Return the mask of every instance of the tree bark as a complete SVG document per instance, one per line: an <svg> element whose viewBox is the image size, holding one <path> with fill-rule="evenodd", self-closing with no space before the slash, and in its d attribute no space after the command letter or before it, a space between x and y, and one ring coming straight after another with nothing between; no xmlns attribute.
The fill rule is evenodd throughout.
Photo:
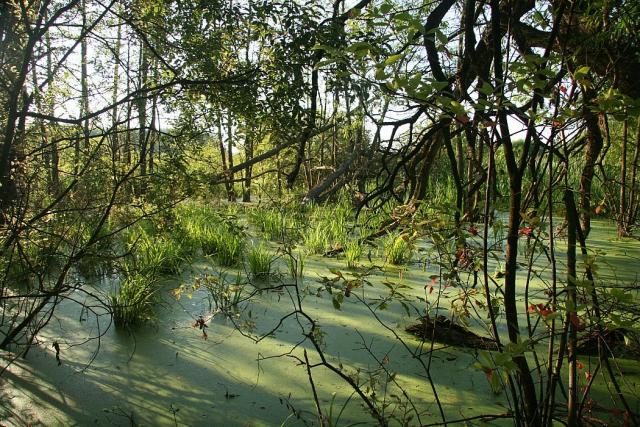
<svg viewBox="0 0 640 427"><path fill-rule="evenodd" d="M137 101L138 119L138 124L139 128L138 133L138 161L140 165L140 175L143 179L143 181L139 188L139 193L141 194L145 192L144 180L146 179L147 171L147 145L148 141L147 124L147 100L146 96L140 96ZM139 49L139 80L138 84L140 89L144 88L147 84L148 75L149 59L144 42L141 41Z"/></svg>
<svg viewBox="0 0 640 427"><path fill-rule="evenodd" d="M227 153L229 169L228 173L228 177L230 185L228 189L228 201L234 202L236 199L234 188L234 173L233 150L233 124L231 112L227 110Z"/></svg>
<svg viewBox="0 0 640 427"><path fill-rule="evenodd" d="M595 172L595 166L603 146L603 139L598 117L592 110L594 100L596 96L592 89L583 88L584 98L584 105L582 113L587 129L587 144L585 152L584 164L580 181L580 203L579 201L581 227L587 237L591 227L591 207L592 183Z"/></svg>
<svg viewBox="0 0 640 427"><path fill-rule="evenodd" d="M251 160L253 157L254 131L254 127L252 124L249 129L249 124L245 123L246 128L245 135L245 160ZM243 194L243 202L250 202L251 200L252 169L252 166L248 166L245 170Z"/></svg>
<svg viewBox="0 0 640 427"><path fill-rule="evenodd" d="M627 211L627 205L626 190L627 182L626 178L627 172L627 154L628 132L628 120L626 117L623 123L623 135L620 160L620 186L619 209L618 222L617 226L618 236L621 237L628 235L629 231L628 226L629 214Z"/></svg>

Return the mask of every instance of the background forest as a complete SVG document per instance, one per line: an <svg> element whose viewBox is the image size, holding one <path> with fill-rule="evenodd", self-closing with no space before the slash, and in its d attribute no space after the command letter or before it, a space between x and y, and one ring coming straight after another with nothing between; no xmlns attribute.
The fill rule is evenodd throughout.
<svg viewBox="0 0 640 427"><path fill-rule="evenodd" d="M0 3L0 347L3 351L0 379L20 388L10 371L37 348L61 361L78 343L60 342L50 330L69 306L98 325L86 342L98 342L110 327L130 334L160 324L162 301L207 296L208 310L190 313L198 335L207 340L217 319L259 344L289 320L296 323L299 339L285 354L302 365L308 408L301 411L294 395L283 406L300 423L336 426L352 398L361 413L348 421L400 425L512 424L520 426L640 425L637 261L640 253L636 235L640 202L640 2L629 0L393 0L329 1L11 0ZM317 313L304 307L314 295L330 302L328 316L364 306L363 324L378 324L421 370L421 384L412 390L402 378L402 366L394 366L362 337L360 353L371 359L368 372L342 362L331 350L330 336ZM468 370L476 372L501 403L486 412L463 410L441 398L431 368L435 352L443 344L470 348ZM288 305L273 327L257 324L250 311L253 298L282 293ZM339 403L322 396L315 372L329 371L353 393ZM383 312L401 312L414 337ZM201 262L216 266L214 275L197 270ZM0 420L21 424L9 408ZM178 411L171 405L169 424L179 423Z"/></svg>

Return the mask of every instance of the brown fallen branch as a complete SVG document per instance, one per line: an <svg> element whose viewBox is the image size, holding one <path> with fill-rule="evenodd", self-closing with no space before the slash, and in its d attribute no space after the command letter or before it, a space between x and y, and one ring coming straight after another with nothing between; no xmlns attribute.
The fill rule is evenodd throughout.
<svg viewBox="0 0 640 427"><path fill-rule="evenodd" d="M405 330L427 341L433 340L439 343L455 346L466 347L489 350L497 350L497 344L493 339L480 336L470 331L466 328L451 321L443 316L438 316L434 319L427 317L420 317L420 323L407 327Z"/></svg>

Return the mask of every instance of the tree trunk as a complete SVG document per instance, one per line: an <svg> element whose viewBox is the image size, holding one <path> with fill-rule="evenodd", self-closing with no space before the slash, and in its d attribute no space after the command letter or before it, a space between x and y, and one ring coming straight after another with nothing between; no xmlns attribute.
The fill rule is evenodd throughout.
<svg viewBox="0 0 640 427"><path fill-rule="evenodd" d="M578 425L578 397L577 368L576 347L577 343L576 284L576 241L578 222L578 218L575 217L575 209L573 205L573 194L570 189L566 189L564 194L566 211L567 227L567 282L566 286L567 292L567 315L569 328L567 352L569 367L569 371L568 386L569 392L567 404L567 423L568 427L574 427Z"/></svg>
<svg viewBox="0 0 640 427"><path fill-rule="evenodd" d="M230 185L228 189L228 201L235 201L236 199L234 187L233 156L233 124L231 112L227 110L227 153L229 170L228 177Z"/></svg>
<svg viewBox="0 0 640 427"><path fill-rule="evenodd" d="M53 116L55 108L55 101L53 95L53 80L54 82L53 70L52 49L50 33L48 31L45 35L45 43L47 54L47 78L49 82L47 91L49 92L47 108L47 113ZM60 190L59 165L59 161L58 144L55 140L51 140L49 149L51 154L50 159L50 194L57 195ZM49 18L45 12L45 20Z"/></svg>
<svg viewBox="0 0 640 427"><path fill-rule="evenodd" d="M112 161L114 172L117 171L117 166L119 159L119 138L117 130L118 118L118 107L116 104L118 97L119 77L120 53L122 41L122 18L118 16L116 41L114 49L114 60L112 100L113 106L111 114L111 120L112 124L111 147Z"/></svg>
<svg viewBox="0 0 640 427"><path fill-rule="evenodd" d="M603 139L598 117L592 110L594 100L596 96L592 89L583 88L584 94L584 107L582 112L587 128L587 144L585 152L585 162L582 172L580 182L580 201L579 206L581 214L580 222L586 238L590 231L592 181L594 176L595 166L603 146Z"/></svg>
<svg viewBox="0 0 640 427"><path fill-rule="evenodd" d="M138 133L138 143L140 171L140 176L144 178L147 174L147 128L147 101L146 96L142 95L137 101L138 119L139 130ZM139 88L141 89L145 87L147 83L149 62L148 61L148 57L144 43L141 41L139 52ZM140 187L140 193L144 193L144 183Z"/></svg>
<svg viewBox="0 0 640 427"><path fill-rule="evenodd" d="M153 173L154 165L154 152L156 148L156 144L158 135L156 127L158 110L157 109L157 96L153 95L152 102L151 112L152 116L147 138L149 147L148 152L148 173L151 174Z"/></svg>
<svg viewBox="0 0 640 427"><path fill-rule="evenodd" d="M626 117L623 123L623 135L620 159L620 187L619 210L617 229L619 238L628 235L629 231L628 226L628 222L629 216L627 210L626 185L627 185L626 177L627 173L627 154L628 132L628 120Z"/></svg>
<svg viewBox="0 0 640 427"><path fill-rule="evenodd" d="M229 180L229 178L227 175L229 171L227 166L226 153L223 135L222 128L222 112L219 108L216 113L217 117L216 116L217 128L218 144L221 158L222 166L223 173L226 178L224 182L225 187L228 199L233 185Z"/></svg>
<svg viewBox="0 0 640 427"><path fill-rule="evenodd" d="M250 130L247 124L246 125L247 127L245 135L245 160L251 160L253 157L254 129L252 125ZM251 193L252 171L252 166L248 166L250 167L245 168L245 172L243 194L243 202L251 202Z"/></svg>
<svg viewBox="0 0 640 427"><path fill-rule="evenodd" d="M131 142L131 127L133 108L133 103L129 101L126 104L126 128L125 139L123 148L124 152L124 157L126 164L126 166L130 166L132 162L131 153L132 152L131 147L132 143ZM126 74L130 76L131 70L131 44L130 39L128 39L127 46ZM131 88L131 79L127 77L126 82L126 92L130 94Z"/></svg>
<svg viewBox="0 0 640 427"><path fill-rule="evenodd" d="M636 189L637 185L636 181L637 175L637 170L639 166L640 154L640 117L639 117L636 124L637 128L633 161L631 175L628 208L629 206L629 219L628 223L630 228L632 227L636 220L638 209L639 207L636 201Z"/></svg>
<svg viewBox="0 0 640 427"><path fill-rule="evenodd" d="M81 43L81 94L80 117L85 117L82 123L82 128L83 146L85 150L89 147L90 132L89 131L89 121L87 117L89 112L88 70L87 72L88 52L88 44L87 37L83 37ZM80 142L76 141L75 149L74 170L74 175L77 176L80 163L81 151ZM82 27L82 32L85 33L87 26L87 19L86 0L82 0L81 3Z"/></svg>

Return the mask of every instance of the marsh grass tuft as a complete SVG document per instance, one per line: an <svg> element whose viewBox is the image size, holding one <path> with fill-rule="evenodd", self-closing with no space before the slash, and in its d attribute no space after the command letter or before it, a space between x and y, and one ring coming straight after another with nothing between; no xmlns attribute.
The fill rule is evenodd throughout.
<svg viewBox="0 0 640 427"><path fill-rule="evenodd" d="M154 279L149 275L134 273L130 275L126 275L116 292L110 295L109 303L116 327L124 327L133 326L153 320L155 316L154 309L157 303L157 285Z"/></svg>
<svg viewBox="0 0 640 427"><path fill-rule="evenodd" d="M251 246L247 256L249 270L252 276L257 279L267 279L271 274L271 269L272 265L275 260L275 256L269 251L267 247L260 243L260 244Z"/></svg>
<svg viewBox="0 0 640 427"><path fill-rule="evenodd" d="M214 256L219 264L223 266L232 266L239 263L245 243L245 231L239 224L234 210L227 209L227 214L219 213L210 206L192 203L179 207L177 225L178 232L183 240L190 247L201 250L204 255Z"/></svg>
<svg viewBox="0 0 640 427"><path fill-rule="evenodd" d="M260 207L254 209L249 216L252 223L272 241L287 242L291 242L300 238L300 230L302 227L302 223L299 212L286 210L287 209L265 208Z"/></svg>
<svg viewBox="0 0 640 427"><path fill-rule="evenodd" d="M332 249L338 248L344 245L349 239L349 225L352 218L352 211L349 207L340 204L333 206L313 206L308 220L309 226L303 236L303 242L309 254L323 254Z"/></svg>
<svg viewBox="0 0 640 427"><path fill-rule="evenodd" d="M357 240L349 240L344 247L344 254L346 263L348 268L353 268L357 267L357 264L363 254L363 245Z"/></svg>
<svg viewBox="0 0 640 427"><path fill-rule="evenodd" d="M311 228L307 230L303 236L303 242L307 250L311 254L324 254L328 250L329 246L329 240L326 232L322 224L314 224Z"/></svg>
<svg viewBox="0 0 640 427"><path fill-rule="evenodd" d="M137 237L135 232L131 234L129 246L132 255L126 260L127 268L142 274L156 275L177 274L181 272L182 265L190 260L190 256L184 249L181 243L169 235L164 234L156 235L152 235L141 228L137 230Z"/></svg>
<svg viewBox="0 0 640 427"><path fill-rule="evenodd" d="M386 261L394 265L399 265L404 264L411 260L413 253L413 243L408 235L400 233L391 233L383 240L384 252Z"/></svg>

